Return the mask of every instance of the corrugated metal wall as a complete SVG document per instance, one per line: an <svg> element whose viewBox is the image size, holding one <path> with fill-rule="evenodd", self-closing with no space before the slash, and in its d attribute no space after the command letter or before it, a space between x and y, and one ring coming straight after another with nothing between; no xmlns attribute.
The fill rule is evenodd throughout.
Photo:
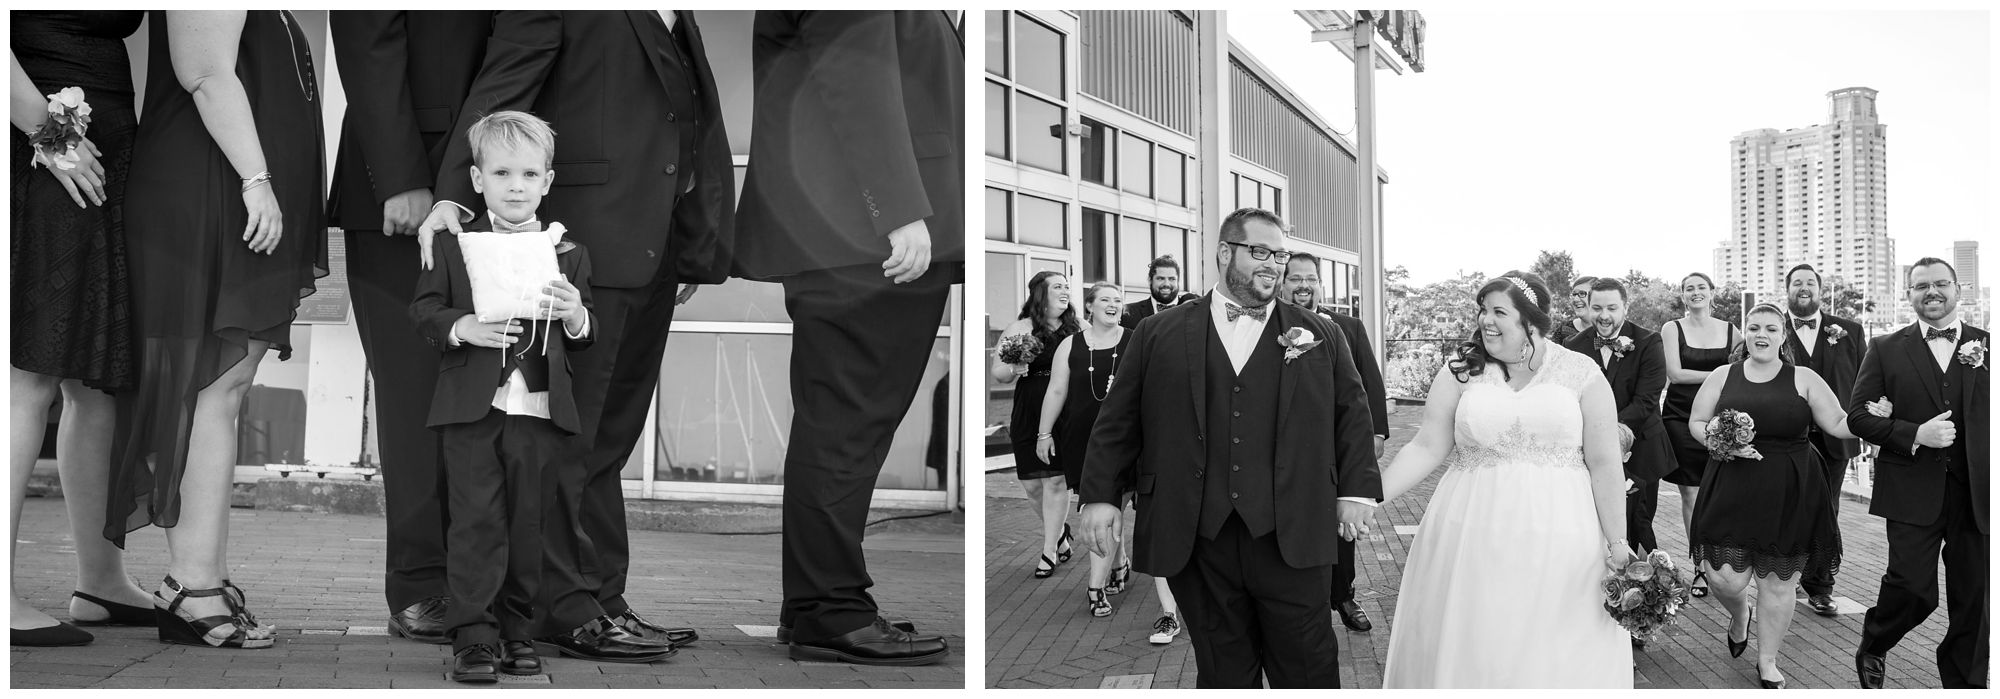
<svg viewBox="0 0 2000 699"><path fill-rule="evenodd" d="M1080 91L1191 136L1198 126L1197 36L1188 17L1175 11L1084 11L1080 13L1078 42L1080 57Z"/></svg>
<svg viewBox="0 0 2000 699"><path fill-rule="evenodd" d="M1358 165L1355 158L1292 106L1244 64L1231 57L1231 149L1234 154L1288 176L1287 217L1295 236L1349 251L1360 250L1358 227L1353 215L1356 207Z"/></svg>

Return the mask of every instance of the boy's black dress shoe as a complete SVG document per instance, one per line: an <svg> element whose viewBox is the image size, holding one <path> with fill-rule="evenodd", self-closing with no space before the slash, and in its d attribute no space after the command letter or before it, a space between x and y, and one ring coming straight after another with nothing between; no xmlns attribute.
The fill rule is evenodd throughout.
<svg viewBox="0 0 2000 699"><path fill-rule="evenodd" d="M1335 609L1345 627L1358 632L1369 632L1372 628L1372 624L1357 602L1350 600L1335 604Z"/></svg>
<svg viewBox="0 0 2000 699"><path fill-rule="evenodd" d="M492 646L484 643L475 643L454 652L455 664L450 674L452 680L463 683L493 683L498 681L495 659L495 652Z"/></svg>
<svg viewBox="0 0 2000 699"><path fill-rule="evenodd" d="M913 622L905 619L897 619L893 620L887 620L891 626L902 631L914 634L918 631ZM792 639L792 627L780 625L777 631L777 640L781 643L790 643Z"/></svg>
<svg viewBox="0 0 2000 699"><path fill-rule="evenodd" d="M650 663L671 657L676 651L664 642L645 639L628 632L606 617L599 617L565 633L536 640L556 648L561 655L575 658L605 662L636 663Z"/></svg>
<svg viewBox="0 0 2000 699"><path fill-rule="evenodd" d="M390 615L388 627L390 634L422 643L437 644L449 643L450 639L445 624L445 617L450 605L450 597L435 596L420 600L406 608Z"/></svg>
<svg viewBox="0 0 2000 699"><path fill-rule="evenodd" d="M540 674L542 668L540 660L532 642L515 640L503 641L504 653L499 665L500 672L510 675L523 676Z"/></svg>
<svg viewBox="0 0 2000 699"><path fill-rule="evenodd" d="M917 636L890 625L888 621L879 617L872 624L831 639L812 642L792 641L789 647L789 655L794 660L901 666L923 665L938 662L948 655L949 650L940 636Z"/></svg>
<svg viewBox="0 0 2000 699"><path fill-rule="evenodd" d="M661 641L676 649L693 643L699 640L698 632L694 628L682 627L667 627L651 622L628 609L617 614L608 615L610 619L616 624L632 634L648 640Z"/></svg>

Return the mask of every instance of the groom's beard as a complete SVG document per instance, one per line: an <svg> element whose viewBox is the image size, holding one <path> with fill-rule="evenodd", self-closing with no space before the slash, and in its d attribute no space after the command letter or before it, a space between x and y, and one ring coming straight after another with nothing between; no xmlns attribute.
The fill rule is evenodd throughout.
<svg viewBox="0 0 2000 699"><path fill-rule="evenodd" d="M1157 304L1166 305L1173 303L1179 290L1175 287L1170 285L1161 285L1153 287L1151 297Z"/></svg>
<svg viewBox="0 0 2000 699"><path fill-rule="evenodd" d="M1801 294L1793 294L1788 296L1788 308L1794 317L1801 318L1813 316L1820 310L1820 301L1816 298L1808 298Z"/></svg>

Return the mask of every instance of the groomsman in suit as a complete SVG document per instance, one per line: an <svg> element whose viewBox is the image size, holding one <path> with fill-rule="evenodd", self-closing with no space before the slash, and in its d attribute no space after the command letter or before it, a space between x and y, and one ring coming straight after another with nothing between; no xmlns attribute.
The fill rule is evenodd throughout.
<svg viewBox="0 0 2000 699"><path fill-rule="evenodd" d="M544 508L546 560L540 607L544 640L574 658L641 663L666 657L676 647L697 640L693 629L664 627L637 614L624 597L629 561L620 472L637 444L655 387L681 284L719 284L727 278L732 252L734 181L729 145L701 37L690 11L509 11L496 13L483 65L464 102L435 189L439 202L424 225L425 231L457 230L475 215L465 204L479 202L469 183L470 147L462 134L479 116L501 110L526 110L549 122L557 134L552 190L541 210L542 219L562 222L591 253L597 339L592 349L571 358L582 428L577 461L547 471L551 501Z"/></svg>
<svg viewBox="0 0 2000 699"><path fill-rule="evenodd" d="M1224 219L1214 253L1222 282L1208 295L1162 312L1135 330L1116 382L1098 414L1082 479L1083 531L1094 551L1108 556L1118 544L1113 535L1121 494L1134 489L1138 498L1133 544L1135 569L1168 580L1194 643L1200 688L1296 688L1331 688L1339 686L1329 593L1339 549L1331 533L1350 540L1361 535L1382 494L1372 437L1369 400L1342 332L1313 312L1275 301L1287 254L1281 219L1271 212L1246 207ZM1286 346L1281 339L1308 340L1311 344Z"/></svg>
<svg viewBox="0 0 2000 699"><path fill-rule="evenodd" d="M1788 270L1786 281L1788 320L1792 330L1786 343L1796 365L1809 368L1824 378L1836 396L1846 399L1851 393L1864 352L1865 331L1859 323L1823 312L1825 292L1820 274L1810 264L1799 264ZM1830 486L1828 507L1837 514L1849 460L1860 453L1859 440L1831 438L1813 425L1809 432L1809 440L1821 454ZM1832 597L1834 579L1831 567L1816 567L1805 570L1799 586L1808 594L1808 606L1821 616L1836 616L1838 612Z"/></svg>
<svg viewBox="0 0 2000 699"><path fill-rule="evenodd" d="M909 623L885 620L867 590L872 584L861 545L872 493L897 429L918 391L953 284L962 282L964 256L963 41L951 13L938 11L758 11L752 49L755 95L750 164L739 214L741 239L734 275L748 279L782 282L794 333L790 375L794 415L784 467L781 630L793 659L877 665L917 665L938 662L950 653L941 636L914 634Z"/></svg>
<svg viewBox="0 0 2000 699"><path fill-rule="evenodd" d="M1120 319L1120 325L1128 329L1136 328L1141 321L1163 310L1197 298L1196 294L1180 292L1181 272L1179 263L1170 255L1161 255L1148 264L1148 276L1151 293L1149 297L1127 304Z"/></svg>
<svg viewBox="0 0 2000 699"><path fill-rule="evenodd" d="M348 271L357 325L377 396L375 404L388 527L385 584L391 634L427 643L449 643L443 622L450 603L446 582L446 518L437 433L425 427L440 355L419 336L407 312L419 278L417 229L432 206L434 184L454 122L484 54L493 13L484 11L333 11L329 18L335 58L344 76L348 103L327 206L329 223L347 232Z"/></svg>
<svg viewBox="0 0 2000 699"><path fill-rule="evenodd" d="M1386 391L1365 325L1357 318L1340 313L1318 303L1320 292L1317 256L1302 252L1293 254L1286 266L1286 274L1280 298L1300 307L1312 310L1331 321L1342 331L1367 392L1375 437L1374 452L1378 460L1382 455L1389 435ZM1339 559L1334 571L1332 604L1343 625L1355 631L1366 632L1372 630L1372 623L1355 600L1354 580L1356 569L1354 555L1355 541L1341 539L1339 545Z"/></svg>
<svg viewBox="0 0 2000 699"><path fill-rule="evenodd" d="M1589 302L1585 311L1592 322L1591 328L1565 341L1565 347L1598 361L1612 389L1621 428L1632 444L1624 468L1628 482L1627 522L1629 540L1648 551L1658 549L1652 523L1657 503L1658 479L1676 468L1660 413L1660 399L1667 382L1664 348L1657 333L1628 322L1628 291L1619 279L1599 278L1591 282Z"/></svg>
<svg viewBox="0 0 2000 699"><path fill-rule="evenodd" d="M1888 565L1874 606L1867 611L1855 664L1862 688L1882 688L1888 652L1938 607L1937 570L1941 553L1948 587L1948 627L1935 653L1944 688L1985 688L1988 674L1990 439L1990 333L1964 323L1956 312L1959 291L1954 267L1942 259L1925 257L1907 271L1908 297L1920 320L1911 326L1870 340L1850 396L1849 426L1857 436L1879 447L1870 513L1887 519ZM1894 407L1889 418L1872 416L1865 404L1886 397Z"/></svg>

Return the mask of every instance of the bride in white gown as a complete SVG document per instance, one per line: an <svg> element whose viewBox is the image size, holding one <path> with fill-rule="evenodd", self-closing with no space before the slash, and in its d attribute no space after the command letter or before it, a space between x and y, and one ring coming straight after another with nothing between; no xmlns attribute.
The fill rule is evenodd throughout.
<svg viewBox="0 0 2000 699"><path fill-rule="evenodd" d="M1514 271L1485 285L1478 293L1480 342L1439 372L1429 393L1421 431L1383 473L1385 499L1392 500L1419 484L1441 464L1450 468L1438 483L1410 550L1394 615L1385 676L1385 688L1631 688L1633 665L1629 636L1602 608L1601 578L1633 555L1625 540L1624 487L1619 430L1611 391L1596 361L1547 340L1549 293L1538 276Z"/></svg>

